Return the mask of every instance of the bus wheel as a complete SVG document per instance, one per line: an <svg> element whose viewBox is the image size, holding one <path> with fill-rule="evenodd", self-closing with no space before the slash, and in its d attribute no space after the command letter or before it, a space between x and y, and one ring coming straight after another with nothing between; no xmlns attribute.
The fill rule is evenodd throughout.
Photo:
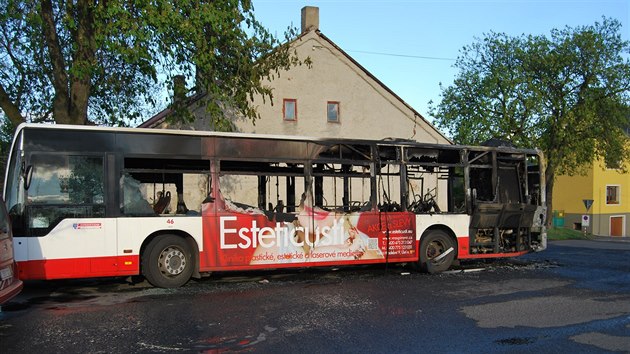
<svg viewBox="0 0 630 354"><path fill-rule="evenodd" d="M420 248L419 265L421 270L432 274L442 272L448 270L454 261L455 255L455 246L451 237L445 232L441 230L433 230L423 237L421 243Z"/></svg>
<svg viewBox="0 0 630 354"><path fill-rule="evenodd" d="M145 250L142 255L142 273L149 282L156 287L169 288L179 287L185 284L191 277L194 269L192 253L188 244L182 237L171 235L161 235L152 240Z"/></svg>

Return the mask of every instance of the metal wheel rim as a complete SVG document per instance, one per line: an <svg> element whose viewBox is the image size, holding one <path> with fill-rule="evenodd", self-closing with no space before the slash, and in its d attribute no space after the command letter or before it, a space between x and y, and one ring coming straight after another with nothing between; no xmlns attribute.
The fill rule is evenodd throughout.
<svg viewBox="0 0 630 354"><path fill-rule="evenodd" d="M173 277L178 275L182 273L186 267L186 258L183 252L180 248L173 246L169 246L162 251L158 259L158 265L160 270L162 274Z"/></svg>
<svg viewBox="0 0 630 354"><path fill-rule="evenodd" d="M442 254L445 250L445 246L442 241L434 240L428 244L426 251L426 255L428 260L431 260L437 257Z"/></svg>

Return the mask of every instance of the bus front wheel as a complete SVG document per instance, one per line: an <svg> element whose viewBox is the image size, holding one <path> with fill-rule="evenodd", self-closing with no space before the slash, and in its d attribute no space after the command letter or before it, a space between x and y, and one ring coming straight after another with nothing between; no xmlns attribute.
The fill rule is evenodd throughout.
<svg viewBox="0 0 630 354"><path fill-rule="evenodd" d="M152 240L142 254L142 272L145 278L153 285L157 287L168 288L173 288L181 286L188 282L192 275L194 267L192 254L189 246L184 238L173 235L161 235Z"/></svg>
<svg viewBox="0 0 630 354"><path fill-rule="evenodd" d="M422 238L420 247L419 266L422 271L433 274L448 270L452 264L455 258L455 246L451 237L445 232L441 230L432 230Z"/></svg>

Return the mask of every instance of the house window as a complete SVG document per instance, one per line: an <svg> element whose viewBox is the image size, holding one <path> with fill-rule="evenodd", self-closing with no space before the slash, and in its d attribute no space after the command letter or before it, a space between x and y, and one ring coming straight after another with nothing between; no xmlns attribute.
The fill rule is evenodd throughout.
<svg viewBox="0 0 630 354"><path fill-rule="evenodd" d="M287 121L295 121L297 118L297 100L295 99L284 99L283 102L283 119Z"/></svg>
<svg viewBox="0 0 630 354"><path fill-rule="evenodd" d="M620 186L618 185L607 185L606 188L606 204L609 205L619 205L620 203Z"/></svg>
<svg viewBox="0 0 630 354"><path fill-rule="evenodd" d="M327 106L327 120L328 122L339 123L339 112L340 114L339 107L339 102L328 101Z"/></svg>

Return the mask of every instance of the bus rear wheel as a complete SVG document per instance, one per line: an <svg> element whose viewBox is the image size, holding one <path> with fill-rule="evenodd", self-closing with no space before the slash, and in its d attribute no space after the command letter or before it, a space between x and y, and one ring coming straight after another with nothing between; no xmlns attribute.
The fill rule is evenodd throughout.
<svg viewBox="0 0 630 354"><path fill-rule="evenodd" d="M161 235L151 241L142 254L142 272L145 278L154 286L164 288L175 288L186 284L191 277L194 269L192 253L186 240L181 237L173 235Z"/></svg>
<svg viewBox="0 0 630 354"><path fill-rule="evenodd" d="M420 247L419 266L422 271L433 274L448 270L452 264L455 258L455 246L451 237L445 232L441 230L433 230L423 237L421 243Z"/></svg>

